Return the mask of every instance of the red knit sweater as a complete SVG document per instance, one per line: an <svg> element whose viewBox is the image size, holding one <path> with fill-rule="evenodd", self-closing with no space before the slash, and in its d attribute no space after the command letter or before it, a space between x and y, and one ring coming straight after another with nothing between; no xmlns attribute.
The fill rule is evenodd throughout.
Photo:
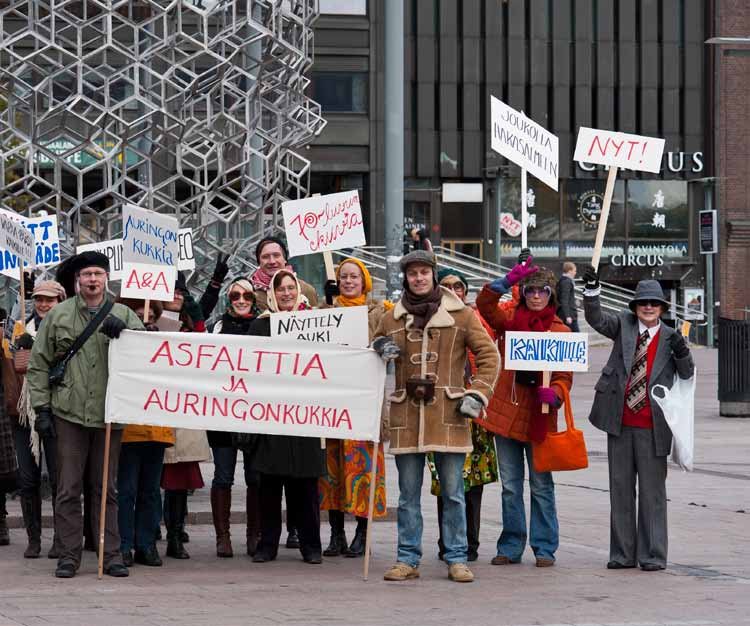
<svg viewBox="0 0 750 626"><path fill-rule="evenodd" d="M625 401L622 422L623 426L627 426L641 428L653 429L652 413L648 391L648 384L650 379L653 363L657 352L659 336L658 331L651 341L648 347L647 358L647 392L645 405L637 412L632 411ZM625 392L625 398L627 398L630 382L628 381Z"/></svg>

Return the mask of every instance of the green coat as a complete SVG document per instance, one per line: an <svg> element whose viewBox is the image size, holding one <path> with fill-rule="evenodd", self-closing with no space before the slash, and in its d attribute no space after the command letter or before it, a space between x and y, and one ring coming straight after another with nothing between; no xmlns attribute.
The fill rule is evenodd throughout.
<svg viewBox="0 0 750 626"><path fill-rule="evenodd" d="M43 407L49 407L54 415L68 421L88 427L104 427L105 401L108 378L108 347L110 339L97 330L89 338L68 364L63 381L51 389L47 380L51 363L63 356L91 319L86 303L79 295L57 305L48 313L35 340L26 377L33 407L37 410ZM142 323L132 310L121 304L114 304L110 313L124 321L129 329L143 330Z"/></svg>

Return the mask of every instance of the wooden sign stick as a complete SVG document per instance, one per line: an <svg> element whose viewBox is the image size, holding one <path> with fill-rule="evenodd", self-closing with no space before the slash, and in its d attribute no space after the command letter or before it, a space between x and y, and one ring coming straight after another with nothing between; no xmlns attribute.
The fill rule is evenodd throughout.
<svg viewBox="0 0 750 626"><path fill-rule="evenodd" d="M618 167L610 166L607 180L603 205L600 216L593 254L591 263L595 270L598 270L607 224L615 183L618 171Z"/></svg>
<svg viewBox="0 0 750 626"><path fill-rule="evenodd" d="M542 384L543 387L549 387L551 378L551 372L546 370L542 372L543 377ZM545 403L542 403L541 410L542 414L549 414L549 404Z"/></svg>
<svg viewBox="0 0 750 626"><path fill-rule="evenodd" d="M145 327L148 323L149 316L150 310L150 299L145 299L144 303L143 316L143 323Z"/></svg>
<svg viewBox="0 0 750 626"><path fill-rule="evenodd" d="M19 258L20 272L20 286L19 290L20 310L20 314L21 332L24 333L26 332L25 308L25 296L24 273L24 267L23 269L24 262Z"/></svg>
<svg viewBox="0 0 750 626"><path fill-rule="evenodd" d="M523 249L527 247L528 234L528 219L527 196L527 170L522 167L521 182L521 209L522 207L521 216L522 228L521 237L522 235L521 248Z"/></svg>
<svg viewBox="0 0 750 626"><path fill-rule="evenodd" d="M377 468L380 442L374 442L374 446L372 460L372 466L370 478L370 485L368 511L368 519L365 544L364 567L363 578L364 582L368 580L371 538L377 478Z"/></svg>
<svg viewBox="0 0 750 626"><path fill-rule="evenodd" d="M107 423L105 429L105 438L103 464L101 492L100 514L99 527L99 543L98 566L98 579L101 580L103 576L104 544L105 538L105 531L106 509L108 479L111 433L111 423Z"/></svg>

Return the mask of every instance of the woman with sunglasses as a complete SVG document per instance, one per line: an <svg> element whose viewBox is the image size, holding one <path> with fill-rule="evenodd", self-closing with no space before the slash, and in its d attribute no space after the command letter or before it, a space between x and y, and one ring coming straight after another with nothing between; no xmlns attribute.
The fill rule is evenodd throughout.
<svg viewBox="0 0 750 626"><path fill-rule="evenodd" d="M549 567L555 564L555 553L559 544L559 531L552 474L536 472L533 467L531 442L543 442L547 433L556 431L558 409L561 405L562 389L570 390L572 379L571 372L552 372L550 386L542 386L542 372L528 372L503 369L488 407L486 417L478 421L495 436L502 490L502 515L503 529L497 544L497 554L491 561L495 566L520 563L526 545L527 531L523 494L524 460L528 463L531 504L529 543L535 555L537 567ZM496 332L501 355L506 331L545 332L570 332L569 328L556 316L557 302L555 293L556 279L550 270L534 266L529 251L524 249L519 257L519 263L505 276L485 285L477 299L477 308ZM520 300L517 305L509 309L498 306L499 298L517 284L520 288ZM549 404L549 414L543 414L541 410L544 403Z"/></svg>
<svg viewBox="0 0 750 626"><path fill-rule="evenodd" d="M324 556L335 556L360 557L364 555L367 524L371 468L374 446L372 442L352 440L326 439L326 457L327 473L319 481L321 510L327 510L331 529L330 543L323 553ZM369 335L370 340L384 312L394 307L389 301L380 302L367 298L372 289L372 278L364 264L357 259L347 258L336 268L336 280L327 282L325 288L327 302L333 307L367 306ZM385 463L383 446L379 446L373 518L386 517ZM358 521L352 544L348 545L344 527L345 513L353 514ZM385 440L388 431L385 414L381 423L381 441Z"/></svg>
<svg viewBox="0 0 750 626"><path fill-rule="evenodd" d="M217 557L233 557L230 530L231 500L238 449L233 444L232 433L220 431L208 431L208 438L214 461L214 475L211 491L211 503L217 543ZM249 335L252 322L257 318L256 296L251 282L245 278L237 278L228 285L225 312L214 327L213 333L222 334ZM244 473L246 488L246 510L247 516L246 539L246 551L249 556L255 556L260 528L258 496L259 491L258 474L251 469L251 461L249 452L243 451Z"/></svg>

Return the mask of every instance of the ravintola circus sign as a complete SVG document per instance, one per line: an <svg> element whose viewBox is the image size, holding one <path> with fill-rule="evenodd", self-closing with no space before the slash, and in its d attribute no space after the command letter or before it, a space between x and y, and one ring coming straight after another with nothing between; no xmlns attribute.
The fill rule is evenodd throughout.
<svg viewBox="0 0 750 626"><path fill-rule="evenodd" d="M316 344L283 338L124 331L120 338L111 342L109 353L110 374L107 395L106 422L148 424L188 428L377 441L385 378L385 366L374 351L330 344Z"/></svg>

